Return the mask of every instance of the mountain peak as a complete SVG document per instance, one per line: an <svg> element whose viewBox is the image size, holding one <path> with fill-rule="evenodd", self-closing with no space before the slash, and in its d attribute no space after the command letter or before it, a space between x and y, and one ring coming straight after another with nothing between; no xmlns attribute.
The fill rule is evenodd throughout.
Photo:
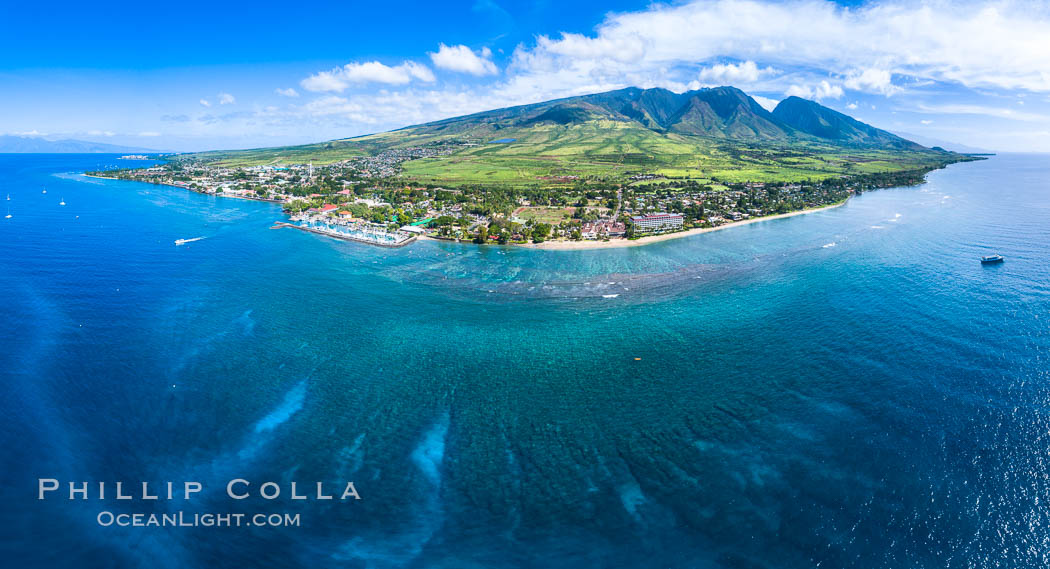
<svg viewBox="0 0 1050 569"><path fill-rule="evenodd" d="M662 88L629 87L616 90L482 112L400 129L416 135L459 136L478 138L552 139L569 133L555 129L577 129L586 125L605 130L604 120L658 133L745 141L791 143L797 141L811 141L837 145L881 147L897 149L922 149L918 145L809 100L793 97L785 98L771 113L745 92L733 86L718 86L678 93Z"/></svg>
<svg viewBox="0 0 1050 569"><path fill-rule="evenodd" d="M772 113L775 118L795 129L812 136L842 144L885 147L903 149L922 149L920 145L902 138L887 131L879 129L815 102L795 96L791 96L781 101Z"/></svg>

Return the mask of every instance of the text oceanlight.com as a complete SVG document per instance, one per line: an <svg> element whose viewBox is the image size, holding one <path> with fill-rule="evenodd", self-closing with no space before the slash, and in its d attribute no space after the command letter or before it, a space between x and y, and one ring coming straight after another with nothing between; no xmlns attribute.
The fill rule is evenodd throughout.
<svg viewBox="0 0 1050 569"><path fill-rule="evenodd" d="M167 514L119 513L115 514L109 511L101 511L97 517L98 524L105 527L111 526L126 527L300 527L300 514L274 513L269 514L219 513L197 513L189 514L181 512Z"/></svg>

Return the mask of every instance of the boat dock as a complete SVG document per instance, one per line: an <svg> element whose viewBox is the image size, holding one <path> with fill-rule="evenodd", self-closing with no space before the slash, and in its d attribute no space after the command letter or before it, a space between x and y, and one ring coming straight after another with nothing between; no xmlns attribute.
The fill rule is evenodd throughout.
<svg viewBox="0 0 1050 569"><path fill-rule="evenodd" d="M277 221L270 229L278 229L287 227L344 240L385 247L395 248L407 245L415 241L418 236L401 232L395 233L385 233L362 231L342 231L330 226L320 226L300 225L292 223Z"/></svg>

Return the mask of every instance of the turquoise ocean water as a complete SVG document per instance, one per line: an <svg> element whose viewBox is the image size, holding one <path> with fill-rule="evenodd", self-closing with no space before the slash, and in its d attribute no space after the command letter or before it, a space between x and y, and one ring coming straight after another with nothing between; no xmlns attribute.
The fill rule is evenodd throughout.
<svg viewBox="0 0 1050 569"><path fill-rule="evenodd" d="M12 218L0 220L0 454L4 565L23 567L780 567L1046 567L1050 560L1050 159L1033 155L1005 155L933 172L924 186L872 192L834 209L640 247L597 251L546 251L427 242L391 251L268 226L282 216L276 205L198 195L175 188L84 178L82 171L128 163L97 155L0 155L0 210L9 205ZM206 489L190 502L36 500L36 480L202 481ZM159 512L299 512L298 528L100 528L98 512ZM361 501L228 500L222 490L230 480L355 482ZM998 250L1008 258L1001 266L980 266L977 256ZM177 248L174 239L206 237Z"/></svg>

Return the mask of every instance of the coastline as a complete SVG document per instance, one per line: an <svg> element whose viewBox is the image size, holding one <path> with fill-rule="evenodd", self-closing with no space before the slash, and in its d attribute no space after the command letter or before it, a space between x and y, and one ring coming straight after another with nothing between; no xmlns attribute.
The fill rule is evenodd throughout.
<svg viewBox="0 0 1050 569"><path fill-rule="evenodd" d="M658 242L687 237L770 220L792 217L839 207L847 203L849 198L840 202L819 207L794 211L782 214L753 218L724 224L716 227L702 228L695 228L679 232L642 237L634 240L624 239L605 241L547 241L537 244L516 244L517 247L552 250L582 250L631 247L642 246Z"/></svg>
<svg viewBox="0 0 1050 569"><path fill-rule="evenodd" d="M792 217L839 207L848 202L852 195L843 201L829 205L789 212L782 214L752 218L707 228L695 228L679 232L641 237L637 239L618 239L607 241L588 240L582 241L559 240L540 243L510 243L506 246L555 251L584 250L636 247L669 240L683 238L764 221ZM238 196L230 196L200 192L187 187L173 184L159 183L158 185L182 189L205 195L271 203L283 203L282 201ZM420 235L410 241L426 241L476 244L468 240L447 239L434 237L427 235ZM92 175L84 173L84 177L103 179L120 180L120 178Z"/></svg>
<svg viewBox="0 0 1050 569"><path fill-rule="evenodd" d="M88 178L134 182L176 188L202 195L224 198L237 199L248 201L254 201L268 203L277 203L281 204L286 203L282 200L270 199L254 197L250 197L220 194L213 194L197 190L184 186L160 182L149 182L138 180L129 180L115 177L103 176L98 176L85 173L81 173L81 175Z"/></svg>

